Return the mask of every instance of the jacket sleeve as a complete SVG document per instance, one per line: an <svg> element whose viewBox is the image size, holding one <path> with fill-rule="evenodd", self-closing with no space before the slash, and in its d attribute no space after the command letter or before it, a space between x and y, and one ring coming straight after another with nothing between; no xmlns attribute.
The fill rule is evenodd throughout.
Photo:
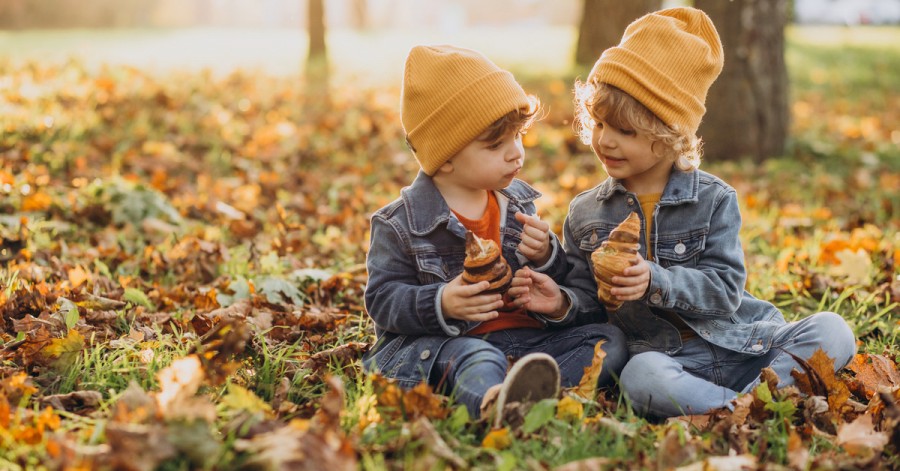
<svg viewBox="0 0 900 471"><path fill-rule="evenodd" d="M440 309L440 295L445 283L421 285L418 276L418 268L413 258L407 255L406 243L390 223L381 217L375 216L372 220L370 247L366 262L369 277L365 292L366 311L380 329L402 335L445 335L456 336L467 331L470 327L467 322L450 319L442 319Z"/></svg>
<svg viewBox="0 0 900 471"><path fill-rule="evenodd" d="M741 219L737 198L733 189L723 193L713 210L704 250L699 253L696 267L674 266L666 268L650 261L651 279L644 301L650 306L672 310L686 317L705 319L727 318L737 310L740 305L746 281L746 273L739 235Z"/></svg>

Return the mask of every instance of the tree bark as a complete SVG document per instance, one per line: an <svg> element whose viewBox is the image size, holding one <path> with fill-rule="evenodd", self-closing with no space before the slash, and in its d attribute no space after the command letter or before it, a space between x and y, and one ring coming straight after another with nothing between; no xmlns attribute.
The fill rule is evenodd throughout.
<svg viewBox="0 0 900 471"><path fill-rule="evenodd" d="M576 50L576 64L583 66L592 66L605 49L618 44L626 28L631 22L649 12L659 10L662 4L662 0L630 0L626 1L606 0L583 0L583 7Z"/></svg>
<svg viewBox="0 0 900 471"><path fill-rule="evenodd" d="M695 5L711 17L722 39L724 50L724 71L710 89L707 99L707 111L698 133L704 140L704 156L714 161L747 158L760 162L770 157L781 155L784 151L789 128L788 79L784 56L784 33L788 12L788 0L696 0Z"/></svg>
<svg viewBox="0 0 900 471"><path fill-rule="evenodd" d="M306 64L306 77L309 88L309 93L311 97L327 98L328 79L329 73L325 36L326 34L324 0L308 0L308 24L309 46Z"/></svg>

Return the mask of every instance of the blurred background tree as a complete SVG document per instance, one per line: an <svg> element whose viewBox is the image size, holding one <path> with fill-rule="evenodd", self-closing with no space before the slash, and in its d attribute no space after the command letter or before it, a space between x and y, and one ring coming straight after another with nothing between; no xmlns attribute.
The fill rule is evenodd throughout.
<svg viewBox="0 0 900 471"><path fill-rule="evenodd" d="M576 64L586 67L591 67L605 49L617 45L625 28L634 20L646 13L660 9L662 5L662 0L636 0L626 1L604 0L583 0L582 14L579 26L575 57Z"/></svg>
<svg viewBox="0 0 900 471"><path fill-rule="evenodd" d="M722 74L712 86L707 99L707 112L699 132L704 139L704 154L717 160L734 160L745 158L761 161L769 157L783 155L789 131L788 78L784 55L785 49L785 29L788 17L788 0L695 0L696 7L707 12L717 26L724 47L725 63Z"/></svg>

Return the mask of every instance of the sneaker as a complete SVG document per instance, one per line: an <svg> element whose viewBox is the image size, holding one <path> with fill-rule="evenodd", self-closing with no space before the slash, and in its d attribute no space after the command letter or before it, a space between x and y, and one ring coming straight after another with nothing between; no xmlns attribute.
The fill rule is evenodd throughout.
<svg viewBox="0 0 900 471"><path fill-rule="evenodd" d="M503 424L506 407L513 403L519 403L526 406L545 399L558 397L560 384L560 375L558 365L552 357L544 353L531 353L523 357L513 364L500 387L495 406L494 428L498 428Z"/></svg>

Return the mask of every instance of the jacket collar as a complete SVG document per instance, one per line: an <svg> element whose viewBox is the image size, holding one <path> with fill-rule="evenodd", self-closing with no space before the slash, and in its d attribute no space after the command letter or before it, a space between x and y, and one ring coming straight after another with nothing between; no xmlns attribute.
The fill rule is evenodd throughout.
<svg viewBox="0 0 900 471"><path fill-rule="evenodd" d="M432 178L420 170L412 184L401 191L401 196L406 210L411 232L418 236L424 235L449 222L451 218L455 220L445 200L435 185ZM510 204L520 205L533 201L542 195L539 192L520 180L515 179L508 187L498 191L498 200L507 199Z"/></svg>
<svg viewBox="0 0 900 471"><path fill-rule="evenodd" d="M699 199L699 191L700 171L698 170L687 172L673 169L659 202L660 205L676 205L684 203L696 203ZM610 177L599 185L595 198L599 201L607 200L615 193L628 193L621 180Z"/></svg>

